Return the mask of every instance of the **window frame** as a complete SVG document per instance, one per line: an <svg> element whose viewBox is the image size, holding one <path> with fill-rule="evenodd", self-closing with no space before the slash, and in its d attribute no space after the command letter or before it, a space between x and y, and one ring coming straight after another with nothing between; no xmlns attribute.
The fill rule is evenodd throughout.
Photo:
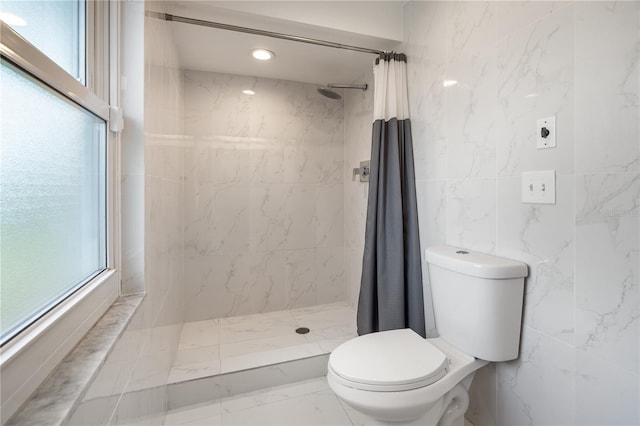
<svg viewBox="0 0 640 426"><path fill-rule="evenodd" d="M14 64L19 68L27 73L32 75L64 96L108 122L109 118L109 104L94 94L89 87L82 84L20 35L4 22L0 21L0 30L2 37L0 44L0 55Z"/></svg>
<svg viewBox="0 0 640 426"><path fill-rule="evenodd" d="M0 349L0 366L2 377L2 416L0 422L4 424L102 315L121 293L120 263L120 133L113 131L114 113L119 111L119 60L120 6L118 1L85 0L85 45L86 86L77 80L21 36L8 25L0 20L0 56L73 102L106 121L106 269L96 275L5 343Z"/></svg>

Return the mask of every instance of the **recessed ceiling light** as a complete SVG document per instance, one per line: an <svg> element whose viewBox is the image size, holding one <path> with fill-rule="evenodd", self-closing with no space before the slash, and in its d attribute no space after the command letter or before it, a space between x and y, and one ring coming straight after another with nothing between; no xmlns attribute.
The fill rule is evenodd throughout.
<svg viewBox="0 0 640 426"><path fill-rule="evenodd" d="M459 82L455 80L444 80L443 82L443 86L445 87L449 87L457 84Z"/></svg>
<svg viewBox="0 0 640 426"><path fill-rule="evenodd" d="M25 20L18 16L10 13L4 12L0 12L0 20L4 21L7 24L11 26L26 26L27 24Z"/></svg>
<svg viewBox="0 0 640 426"><path fill-rule="evenodd" d="M253 49L251 52L252 56L256 59L264 61L272 59L275 55L273 52L265 49Z"/></svg>
<svg viewBox="0 0 640 426"><path fill-rule="evenodd" d="M247 89L245 90L244 90L241 92L247 95L255 95L255 92L253 90Z"/></svg>

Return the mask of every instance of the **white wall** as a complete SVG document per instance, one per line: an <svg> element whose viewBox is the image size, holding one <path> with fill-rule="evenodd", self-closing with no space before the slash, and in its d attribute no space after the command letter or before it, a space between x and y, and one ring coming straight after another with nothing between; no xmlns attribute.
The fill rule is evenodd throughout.
<svg viewBox="0 0 640 426"><path fill-rule="evenodd" d="M639 424L639 388L639 217L638 48L639 2L412 2L406 6L405 17L411 111L415 151L422 247L445 243L519 259L531 266L526 285L523 333L519 360L485 368L474 381L469 419L476 425ZM520 203L520 175L523 171L555 169L557 177L557 204L536 205ZM558 145L555 149L535 150L535 119L553 115L557 117ZM458 85L443 88L444 79L457 79Z"/></svg>
<svg viewBox="0 0 640 426"><path fill-rule="evenodd" d="M217 1L214 6L275 18L348 32L361 34L393 40L402 40L403 35L402 8L402 1L374 1L370 2L352 1L336 1L332 2L320 1Z"/></svg>
<svg viewBox="0 0 640 426"><path fill-rule="evenodd" d="M193 321L301 307L344 300L346 296L344 280L343 229L343 101L330 100L317 93L315 85L278 80L185 70L185 130L189 143L185 156L186 191L184 205L186 256L186 321ZM243 94L243 89L253 89L255 96Z"/></svg>

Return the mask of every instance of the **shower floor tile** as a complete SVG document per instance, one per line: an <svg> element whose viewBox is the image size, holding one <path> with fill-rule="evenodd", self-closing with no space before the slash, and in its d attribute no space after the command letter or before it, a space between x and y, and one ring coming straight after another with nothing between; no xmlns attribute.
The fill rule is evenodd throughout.
<svg viewBox="0 0 640 426"><path fill-rule="evenodd" d="M177 355L169 375L169 383L175 383L275 364L329 353L340 344L356 336L355 311L347 302L341 302L298 309L203 321L185 323L181 332ZM311 332L303 336L294 332L297 327L307 327Z"/></svg>
<svg viewBox="0 0 640 426"><path fill-rule="evenodd" d="M219 341L219 321L215 318L214 320L210 320L185 323L182 329L178 349L181 350L218 345Z"/></svg>

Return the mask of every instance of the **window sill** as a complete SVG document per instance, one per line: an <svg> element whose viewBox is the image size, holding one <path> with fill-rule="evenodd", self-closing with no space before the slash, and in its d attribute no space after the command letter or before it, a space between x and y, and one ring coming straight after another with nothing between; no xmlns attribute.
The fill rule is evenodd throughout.
<svg viewBox="0 0 640 426"><path fill-rule="evenodd" d="M91 281L58 305L33 324L25 329L23 334L18 336L3 347L0 356L0 367L9 363L16 357L26 350L38 339L49 330L51 326L67 315L75 308L76 304L85 298L117 274L114 270L107 269L95 277Z"/></svg>
<svg viewBox="0 0 640 426"><path fill-rule="evenodd" d="M68 421L75 408L80 401L120 336L124 331L143 299L144 295L122 296L113 304L95 325L40 386L15 415L9 420L8 425L38 424L63 424Z"/></svg>

